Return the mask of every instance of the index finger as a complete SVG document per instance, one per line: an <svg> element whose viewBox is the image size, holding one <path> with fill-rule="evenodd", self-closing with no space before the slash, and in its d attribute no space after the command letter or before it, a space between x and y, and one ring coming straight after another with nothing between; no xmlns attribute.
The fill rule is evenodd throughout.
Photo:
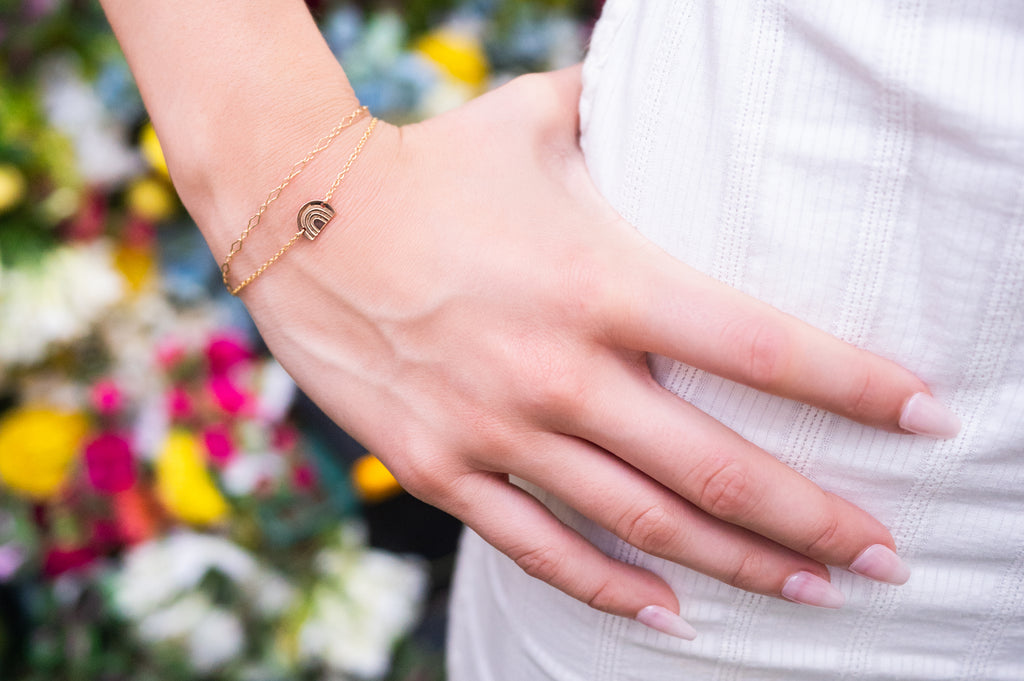
<svg viewBox="0 0 1024 681"><path fill-rule="evenodd" d="M954 437L960 428L960 419L933 397L923 381L892 361L856 347L687 266L648 242L636 250L625 264L626 280L612 293L611 341L624 347L663 355L760 390L813 405L868 425L895 432L910 432L942 438Z"/></svg>

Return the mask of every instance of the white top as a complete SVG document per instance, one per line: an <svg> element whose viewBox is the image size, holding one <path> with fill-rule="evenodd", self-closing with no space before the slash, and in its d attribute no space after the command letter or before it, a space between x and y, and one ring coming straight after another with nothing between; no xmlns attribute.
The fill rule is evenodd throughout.
<svg viewBox="0 0 1024 681"><path fill-rule="evenodd" d="M914 575L904 587L881 585L836 569L832 580L849 597L842 611L827 611L746 593L627 546L538 491L550 508L612 555L653 569L676 588L684 616L700 633L696 642L676 640L627 620L597 613L531 578L472 534L467 536L457 578L449 651L450 681L657 681L958 679L1021 681L1024 677L1024 2L1017 0L746 0L610 0L596 29L585 67L581 109L584 151L595 182L618 210L644 233L683 261L842 338L894 360L921 376L964 420L961 435L949 442L888 434L661 359L653 362L659 381L812 479L866 509L889 526Z"/></svg>

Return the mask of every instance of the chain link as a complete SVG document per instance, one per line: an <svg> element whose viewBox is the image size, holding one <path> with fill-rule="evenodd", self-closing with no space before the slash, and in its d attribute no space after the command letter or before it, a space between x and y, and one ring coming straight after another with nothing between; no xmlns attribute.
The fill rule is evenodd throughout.
<svg viewBox="0 0 1024 681"><path fill-rule="evenodd" d="M250 219L238 238L231 245L228 253L220 267L225 288L233 295L237 296L239 292L251 283L280 258L304 233L301 229L293 235L289 241L236 287L230 285L230 267L232 259L241 249L244 241L260 222L270 205L277 200L283 191L319 153L326 149L342 131L354 124L369 108L365 106L361 106L343 118L328 134L321 138L307 155L293 165L289 173L278 186L271 190L256 212ZM337 176L326 195L324 202L328 202L350 169L378 123L378 119L372 118L358 143L341 171Z"/></svg>

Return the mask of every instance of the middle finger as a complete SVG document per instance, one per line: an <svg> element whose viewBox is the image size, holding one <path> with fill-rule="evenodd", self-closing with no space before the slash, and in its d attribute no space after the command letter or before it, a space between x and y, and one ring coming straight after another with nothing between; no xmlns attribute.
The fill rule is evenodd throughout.
<svg viewBox="0 0 1024 681"><path fill-rule="evenodd" d="M559 424L563 432L585 439L612 453L713 516L748 529L827 565L848 567L867 547L880 544L892 550L895 546L889 531L868 513L848 501L826 491L702 411L664 389L643 369L618 361L615 369L604 372L585 408L576 412L571 423Z"/></svg>

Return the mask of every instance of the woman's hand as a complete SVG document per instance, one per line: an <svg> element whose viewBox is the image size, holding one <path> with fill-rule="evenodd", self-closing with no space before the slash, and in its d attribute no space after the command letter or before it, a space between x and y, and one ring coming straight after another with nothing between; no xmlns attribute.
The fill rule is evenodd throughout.
<svg viewBox="0 0 1024 681"><path fill-rule="evenodd" d="M888 531L864 511L820 488L653 381L646 357L652 351L775 394L801 400L887 430L897 430L904 404L928 388L900 367L833 338L682 265L646 240L601 199L589 179L577 142L578 69L522 78L447 115L402 129L385 126L372 138L340 191L356 203L314 242L293 250L242 294L273 353L326 412L385 462L408 491L461 519L531 574L596 608L632 618L650 604L678 611L675 595L660 578L604 555L508 479L514 475L549 491L620 538L644 550L750 591L835 607L842 599L828 584L827 564L848 568L868 547L877 546L859 568L884 581L906 580ZM294 202L317 198L330 181L325 168Z"/></svg>
<svg viewBox="0 0 1024 681"><path fill-rule="evenodd" d="M608 558L508 479L513 475L547 490L629 543L747 590L834 607L843 598L827 583L830 564L896 584L907 577L887 529L862 510L823 490L653 381L646 354L655 352L774 394L806 402L880 428L951 435L957 425L914 376L890 362L858 350L684 266L645 240L598 195L587 174L577 140L578 69L525 77L437 119L400 129L380 124L334 198L340 213L312 245L303 240L241 294L271 349L304 390L335 420L383 459L408 491L460 518L530 573L594 607L686 637L675 594L659 576ZM300 0L103 0L161 139L175 185L220 260L261 201L315 141L356 105L347 81ZM356 124L313 161L272 206L233 262L237 283L295 232L295 210L305 201L322 198L364 129Z"/></svg>

